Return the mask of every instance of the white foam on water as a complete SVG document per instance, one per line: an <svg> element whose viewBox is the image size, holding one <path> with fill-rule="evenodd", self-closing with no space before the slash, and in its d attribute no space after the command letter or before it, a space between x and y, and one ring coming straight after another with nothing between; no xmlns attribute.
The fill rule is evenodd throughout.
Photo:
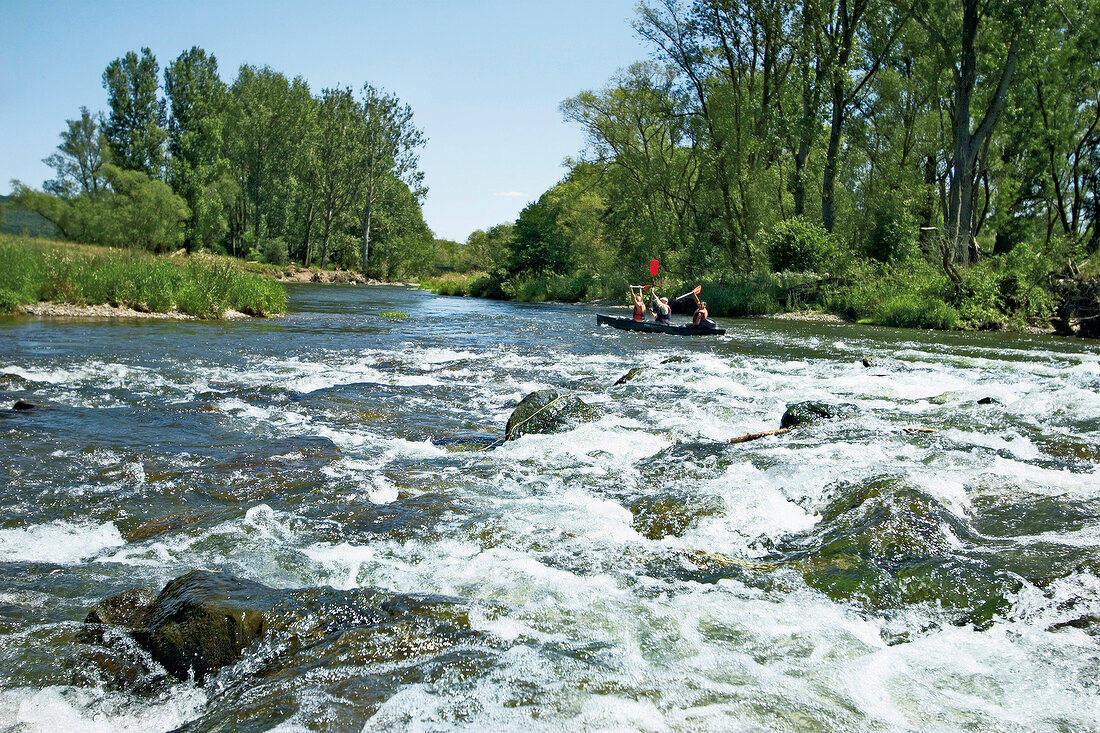
<svg viewBox="0 0 1100 733"><path fill-rule="evenodd" d="M126 544L114 523L97 524L92 522L55 521L24 528L0 529L0 560L11 562L37 562L70 565L95 558L108 550Z"/></svg>
<svg viewBox="0 0 1100 733"><path fill-rule="evenodd" d="M199 716L208 699L201 689L182 685L175 688L171 696L138 698L73 687L51 686L38 689L26 688L13 688L0 691L0 719L14 730L30 732L77 731L95 733L144 733L155 730L172 730Z"/></svg>

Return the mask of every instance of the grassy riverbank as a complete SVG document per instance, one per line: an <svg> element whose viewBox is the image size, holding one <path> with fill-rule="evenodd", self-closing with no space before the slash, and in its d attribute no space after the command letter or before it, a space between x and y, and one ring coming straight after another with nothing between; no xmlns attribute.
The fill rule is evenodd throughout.
<svg viewBox="0 0 1100 733"><path fill-rule="evenodd" d="M176 312L202 318L220 318L226 311L233 310L256 316L278 314L286 311L286 293L282 285L257 275L242 272L227 258L201 255L184 257L155 256L143 252L64 243L0 234L0 312L11 312L22 306L47 301L77 305L107 304L160 313Z"/></svg>
<svg viewBox="0 0 1100 733"><path fill-rule="evenodd" d="M1048 282L1052 264L1037 258L994 257L964 270L955 281L939 267L918 256L892 265L865 261L847 263L834 275L809 272L754 273L697 281L658 277L661 294L674 296L700 285L711 314L720 317L748 317L809 310L836 315L848 320L887 326L943 330L1019 330L1048 327L1059 300ZM464 295L531 302L549 301L580 302L604 299L626 299L627 280L621 276L564 275L540 278L504 278L500 274L473 272L423 280L421 286L443 295ZM635 284L649 283L648 274Z"/></svg>

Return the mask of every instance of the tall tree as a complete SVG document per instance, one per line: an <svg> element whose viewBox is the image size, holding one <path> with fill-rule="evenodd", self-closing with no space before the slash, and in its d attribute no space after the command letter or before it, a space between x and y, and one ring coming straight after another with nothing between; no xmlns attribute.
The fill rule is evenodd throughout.
<svg viewBox="0 0 1100 733"><path fill-rule="evenodd" d="M59 196L70 196L84 194L94 197L103 185L103 179L100 170L107 154L107 143L101 132L102 114L94 118L86 107L80 107L81 117L76 120L66 120L67 129L60 133L61 142L56 152L42 161L55 170L57 178L44 183L44 190Z"/></svg>
<svg viewBox="0 0 1100 733"><path fill-rule="evenodd" d="M110 112L103 129L111 150L113 163L124 169L141 171L153 178L164 178L164 145L167 135L165 102L158 97L159 81L159 69L156 59L148 48L142 48L140 57L132 51L108 64L103 74L103 86L107 89Z"/></svg>
<svg viewBox="0 0 1100 733"><path fill-rule="evenodd" d="M970 247L975 229L974 212L975 175L979 155L988 143L1006 102L1018 61L1024 20L1034 3L999 2L995 0L962 0L961 15L956 11L957 5L946 0L932 0L918 4L913 10L915 20L926 30L944 65L951 70L953 82L951 118L950 187L945 215L944 262L950 273L952 261L966 265L970 259ZM974 105L981 103L976 128L974 124ZM983 26L986 33L978 35Z"/></svg>
<svg viewBox="0 0 1100 733"><path fill-rule="evenodd" d="M363 86L360 110L363 119L361 149L362 188L357 209L362 239L362 270L366 275L369 261L372 218L376 205L388 194L387 182L391 180L401 181L410 189L416 201L420 202L426 194L417 150L428 141L422 131L413 124L413 111L407 104L403 105L395 95L387 93L368 83Z"/></svg>
<svg viewBox="0 0 1100 733"><path fill-rule="evenodd" d="M170 114L168 128L168 179L173 188L186 202L192 214L187 227L186 243L189 249L204 245L212 247L228 228L226 188L232 189L228 162L224 150L224 129L228 90L219 75L216 58L197 47L191 47L165 68L165 88Z"/></svg>
<svg viewBox="0 0 1100 733"><path fill-rule="evenodd" d="M240 253L246 237L254 244L265 237L288 235L295 189L300 183L295 176L305 168L301 162L312 140L317 101L311 95L307 84L299 77L290 80L268 67L259 68L243 65L230 89L225 132L226 149L240 193L233 209L230 225L231 242L234 253Z"/></svg>
<svg viewBox="0 0 1100 733"><path fill-rule="evenodd" d="M312 179L324 225L324 235L321 262L323 268L327 263L333 221L348 208L357 194L363 173L357 168L360 159L359 148L362 138L359 108L350 88L339 89L327 88L322 91L316 119L316 136L313 158Z"/></svg>

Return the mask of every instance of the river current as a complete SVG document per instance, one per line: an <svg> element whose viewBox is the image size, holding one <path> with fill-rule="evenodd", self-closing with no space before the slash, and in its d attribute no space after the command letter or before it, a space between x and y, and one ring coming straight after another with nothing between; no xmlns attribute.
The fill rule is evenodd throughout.
<svg viewBox="0 0 1100 733"><path fill-rule="evenodd" d="M595 307L498 303L389 287L303 286L290 289L290 314L278 319L217 323L0 319L0 730L191 730L1097 731L1100 721L1100 345L1045 336L964 335L771 320L724 321L725 337L678 337L617 331L596 324ZM305 609L323 642L304 650L273 634L207 680L123 685L81 628L96 601L133 587L153 589L196 568L222 571L279 589L315 589ZM526 394L546 387L574 393L603 415L564 432L501 441L510 412ZM358 590L423 601L423 617L449 622L374 632L346 621ZM808 400L851 405L840 417L755 441L730 445L735 436L777 429L787 405ZM28 411L7 410L19 399L40 406Z"/></svg>

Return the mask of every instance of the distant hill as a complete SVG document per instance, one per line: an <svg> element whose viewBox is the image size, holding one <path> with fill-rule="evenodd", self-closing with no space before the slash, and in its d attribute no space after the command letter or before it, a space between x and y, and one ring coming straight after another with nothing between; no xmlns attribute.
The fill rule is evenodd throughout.
<svg viewBox="0 0 1100 733"><path fill-rule="evenodd" d="M57 228L53 223L36 213L19 208L10 202L11 197L6 195L0 195L0 204L3 208L3 216L0 222L0 233L28 236L51 239L60 239L59 233Z"/></svg>

